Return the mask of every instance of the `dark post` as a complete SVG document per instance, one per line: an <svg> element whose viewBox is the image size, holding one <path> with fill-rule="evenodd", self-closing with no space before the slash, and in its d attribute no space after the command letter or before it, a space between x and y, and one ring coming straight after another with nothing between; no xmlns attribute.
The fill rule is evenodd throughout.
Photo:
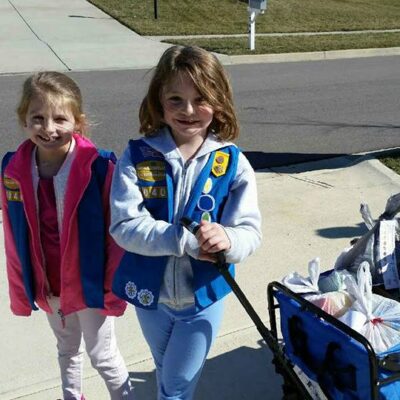
<svg viewBox="0 0 400 400"><path fill-rule="evenodd" d="M158 0L154 0L154 18L157 19L158 17L157 1Z"/></svg>

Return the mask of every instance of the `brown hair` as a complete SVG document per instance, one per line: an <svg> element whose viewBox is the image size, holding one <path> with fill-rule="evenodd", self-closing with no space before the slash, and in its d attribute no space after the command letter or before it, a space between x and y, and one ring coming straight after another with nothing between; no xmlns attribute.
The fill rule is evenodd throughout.
<svg viewBox="0 0 400 400"><path fill-rule="evenodd" d="M158 62L151 80L147 94L143 100L140 108L139 117L141 125L140 132L147 136L154 135L156 131L165 125L163 118L163 111L161 103L161 95L163 88L167 85L180 73L188 73L199 93L213 109L214 113L210 128L221 140L232 140L238 137L239 129L236 115L234 110L232 89L225 71L218 59L211 53L201 48L192 46L173 46L165 51Z"/></svg>
<svg viewBox="0 0 400 400"><path fill-rule="evenodd" d="M20 101L16 111L21 125L25 124L26 117L30 103L35 98L39 98L43 99L50 105L57 104L61 101L63 105L69 107L73 114L81 134L85 134L88 127L88 122L83 112L81 91L75 81L63 73L50 71L46 71L36 73L28 78L24 82Z"/></svg>

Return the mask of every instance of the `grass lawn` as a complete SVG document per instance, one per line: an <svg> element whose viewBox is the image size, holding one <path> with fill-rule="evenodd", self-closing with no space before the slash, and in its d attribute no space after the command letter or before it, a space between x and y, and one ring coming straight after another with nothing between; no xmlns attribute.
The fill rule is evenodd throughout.
<svg viewBox="0 0 400 400"><path fill-rule="evenodd" d="M248 1L242 0L88 0L93 4L100 8L137 33L150 36L157 35L165 36L172 35L218 34L248 34L248 14L247 9ZM400 29L400 0L269 0L266 12L256 18L256 33L274 33L317 32ZM176 41L168 40L169 43L200 45L208 50L226 54L255 54L317 51L359 48L400 47L400 33L366 33L362 34L332 36L268 37L256 37L256 51L248 50L248 38L202 39L182 40ZM154 18L154 7L157 2L157 19Z"/></svg>
<svg viewBox="0 0 400 400"><path fill-rule="evenodd" d="M175 35L198 34L247 34L248 26L247 0L157 0L158 18L154 19L154 0L89 0L94 4L141 35ZM269 0L267 10L264 15L259 15L256 20L256 32L261 33L275 32L340 31L376 29L391 29L400 28L400 0Z"/></svg>
<svg viewBox="0 0 400 400"><path fill-rule="evenodd" d="M398 153L396 153L390 156L379 158L380 161L385 165L400 175L400 152Z"/></svg>

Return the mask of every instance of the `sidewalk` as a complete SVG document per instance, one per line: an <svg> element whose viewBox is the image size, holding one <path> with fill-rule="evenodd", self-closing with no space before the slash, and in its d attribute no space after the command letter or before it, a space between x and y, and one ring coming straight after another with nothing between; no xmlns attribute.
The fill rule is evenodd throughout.
<svg viewBox="0 0 400 400"><path fill-rule="evenodd" d="M83 0L54 1L50 0L0 0L0 39L0 73L4 74L29 72L43 69L65 71L108 69L148 68L154 66L162 54L170 45L152 42L141 37L128 29L89 3Z"/></svg>
<svg viewBox="0 0 400 400"><path fill-rule="evenodd" d="M84 0L57 1L49 0L0 0L0 74L27 73L44 69L64 71L121 69L147 69L155 66L161 55L170 44L160 42L158 37L142 37L127 28L103 12ZM364 57L400 54L400 47L396 48L351 50L320 52L235 56L217 55L223 64L235 64L269 62L322 60L326 59L356 57Z"/></svg>
<svg viewBox="0 0 400 400"><path fill-rule="evenodd" d="M237 269L237 280L258 313L268 326L266 296L267 284L295 270L303 274L307 274L307 264L313 257L320 256L323 270L332 268L335 258L351 239L362 234L361 216L358 211L361 202L367 202L375 218L382 212L389 196L400 191L400 177L377 161L366 156L349 156L282 168L257 172L260 206L262 211L264 240L261 248ZM265 398L267 392L269 400L281 399L281 377L275 374L271 361L271 354L233 294L226 300L226 313L221 331L211 352L199 385L196 400L249 400ZM56 399L60 394L57 362L55 356L55 343L43 313L36 313L30 318L13 317L9 311L3 247L3 235L0 231L0 323L2 363L0 367L0 399L5 400L17 399L30 400ZM148 349L141 334L133 311L130 307L125 316L117 320L117 335L121 351L126 361L137 391L138 399L154 399L154 369ZM85 393L88 399L107 400L107 395L102 382L87 361L85 372Z"/></svg>
<svg viewBox="0 0 400 400"><path fill-rule="evenodd" d="M400 191L400 177L372 158L365 156L349 156L271 170L257 171L259 201L262 212L264 241L261 248L237 269L237 281L267 326L266 284L295 270L306 275L308 261L317 256L321 257L322 269L331 269L336 257L352 238L362 234L361 219L358 210L361 202L368 202L374 217L380 215L389 196ZM0 74L24 73L44 69L54 69L62 71L81 70L146 68L154 66L161 54L170 45L143 38L130 31L84 0L57 1L51 0L0 0ZM281 398L281 378L275 374L270 352L235 297L231 294L226 300L226 314L221 331L207 361L198 389L196 400L251 400L260 399L277 400ZM59 381L55 342L43 312L37 312L30 318L14 317L9 310L5 266L3 233L0 227L0 325L2 362L0 366L0 400L53 400L60 397ZM138 400L155 399L155 379L153 363L133 311L130 307L125 316L117 320L117 335L121 351L128 365L136 390ZM87 400L104 400L108 398L104 385L87 360L84 381L85 392ZM223 63L256 62L310 59L324 55L308 54L266 56L222 57ZM368 54L346 51L335 56Z"/></svg>

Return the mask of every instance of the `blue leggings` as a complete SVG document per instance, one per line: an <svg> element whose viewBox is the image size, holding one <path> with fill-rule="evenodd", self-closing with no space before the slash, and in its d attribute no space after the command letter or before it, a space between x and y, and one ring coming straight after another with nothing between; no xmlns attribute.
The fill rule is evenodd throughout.
<svg viewBox="0 0 400 400"><path fill-rule="evenodd" d="M155 363L158 388L158 400L189 400L193 398L195 388L207 355L219 329L223 313L223 299L201 311L196 313L194 306L179 310L172 309L160 303L157 310L147 310L136 307L136 312L145 338L151 350Z"/></svg>

